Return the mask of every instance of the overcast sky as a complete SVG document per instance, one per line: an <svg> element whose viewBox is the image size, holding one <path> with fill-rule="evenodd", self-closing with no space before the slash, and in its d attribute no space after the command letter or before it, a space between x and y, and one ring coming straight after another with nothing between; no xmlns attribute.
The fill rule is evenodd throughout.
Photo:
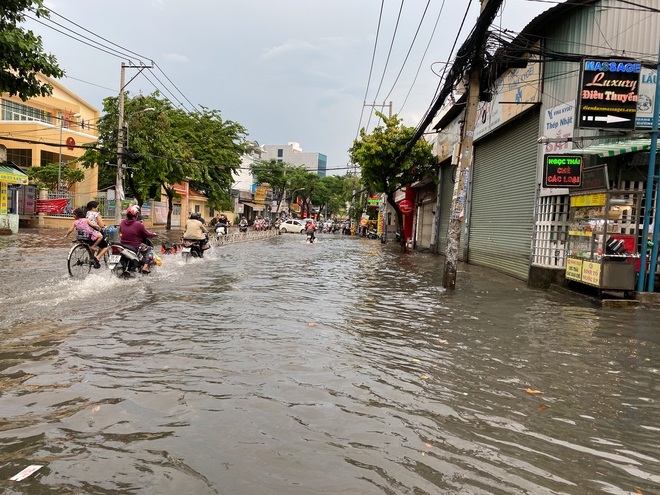
<svg viewBox="0 0 660 495"><path fill-rule="evenodd" d="M190 109L200 105L221 111L223 119L236 121L248 129L249 139L271 145L298 142L304 151L324 153L328 158L328 174L345 174L348 161L348 152L360 124L371 130L377 121L370 106L363 109L363 102L380 104L393 102L393 111L404 119L404 125L416 127L431 103L439 82L438 75L447 59L468 5L469 0L405 0L395 35L401 0L385 0L380 31L378 27L381 0L45 0L45 5L53 11L48 27L29 20L26 25L42 36L45 50L55 55L68 76L60 82L101 111L103 98L118 95L121 63L129 59L100 51L55 30L100 42L108 50L132 51L130 62L149 64L152 59L161 70L145 71L126 86L132 95L151 93L157 88L176 105ZM526 0L506 0L495 25L518 32L534 17L555 4ZM473 27L478 14L479 1L473 0L458 46ZM378 41L368 93L367 86L377 33ZM411 45L422 16L423 21L411 50ZM127 81L138 71L127 70Z"/></svg>

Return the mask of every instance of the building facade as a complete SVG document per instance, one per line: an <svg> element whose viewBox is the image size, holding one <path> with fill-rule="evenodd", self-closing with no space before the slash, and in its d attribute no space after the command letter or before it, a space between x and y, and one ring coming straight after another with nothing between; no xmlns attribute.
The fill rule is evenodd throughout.
<svg viewBox="0 0 660 495"><path fill-rule="evenodd" d="M37 74L38 79L53 86L53 94L48 97L36 97L24 102L16 96L11 97L7 94L3 94L0 101L0 143L6 147L7 161L15 165L25 173L31 167L37 167L55 163L64 167L83 154L82 145L96 142L97 134L96 123L99 117L99 111L56 81ZM68 209L84 205L97 195L98 175L97 167L85 169L78 165L71 165L84 171L85 179L66 190L63 184L59 190L51 191L51 200L59 196L68 200ZM17 211L11 213L19 215L21 220L36 226L39 221L44 222L44 215L37 216L34 207L37 193L33 186L21 184L19 188L11 188L13 196L10 203L16 205ZM49 200L47 196L41 200Z"/></svg>
<svg viewBox="0 0 660 495"><path fill-rule="evenodd" d="M458 104L448 110L434 127L437 132L436 151L441 168L437 183L434 207L428 208L428 189L418 196L418 244L431 246L436 240L438 252L444 253L452 198L456 195L463 197L464 210L459 255L463 261L494 268L515 277L542 285L564 277L566 259L566 240L569 227L569 192L567 188L543 187L544 156L549 153L575 153L583 156L585 167L604 166L608 171L610 189L645 190L648 151L628 144L648 137L648 132L638 128L623 132L597 128L583 128L577 123L576 102L579 96L581 62L586 57L610 59L636 59L643 65L657 64L657 53L660 30L659 14L649 14L649 9L657 7L655 0L639 0L639 8L619 9L616 0L584 0L556 5L536 18L501 52L506 60L518 60L518 66L499 72L490 88L490 101L480 101L477 113L472 164L465 176L457 177L455 151L462 132L463 105ZM623 215L617 227L638 233L642 226ZM436 210L438 228L436 235L427 235L430 210ZM653 70L649 67L639 81L658 81ZM618 151L614 152L604 149L608 144Z"/></svg>
<svg viewBox="0 0 660 495"><path fill-rule="evenodd" d="M268 159L275 159L279 162L287 163L294 166L300 166L304 167L311 172L317 173L321 177L325 177L327 168L327 156L323 154L315 152L303 152L299 144L295 142L290 142L286 145L264 145L267 155L263 158Z"/></svg>

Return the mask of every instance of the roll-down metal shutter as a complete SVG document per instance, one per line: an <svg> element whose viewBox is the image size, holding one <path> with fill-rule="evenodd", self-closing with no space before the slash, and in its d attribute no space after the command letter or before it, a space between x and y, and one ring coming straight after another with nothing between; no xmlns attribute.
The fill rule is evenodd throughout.
<svg viewBox="0 0 660 495"><path fill-rule="evenodd" d="M539 117L538 109L534 109L523 117L475 144L469 243L468 248L468 262L478 265L487 266L524 280L528 278L528 272L533 224L537 151L538 147Z"/></svg>

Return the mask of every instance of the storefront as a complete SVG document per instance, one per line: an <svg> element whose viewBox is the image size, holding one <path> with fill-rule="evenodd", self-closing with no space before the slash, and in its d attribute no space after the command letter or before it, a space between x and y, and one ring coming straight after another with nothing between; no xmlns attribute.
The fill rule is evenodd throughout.
<svg viewBox="0 0 660 495"><path fill-rule="evenodd" d="M10 163L7 162L0 164L0 232L8 234L18 232L19 222L19 189L28 184L28 176L18 167Z"/></svg>

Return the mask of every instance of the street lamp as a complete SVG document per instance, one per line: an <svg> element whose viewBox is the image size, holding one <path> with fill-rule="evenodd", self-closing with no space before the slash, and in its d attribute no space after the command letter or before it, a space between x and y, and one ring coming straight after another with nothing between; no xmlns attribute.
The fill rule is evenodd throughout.
<svg viewBox="0 0 660 495"><path fill-rule="evenodd" d="M60 116L60 138L59 145L60 143L59 150L58 171L57 190L58 194L61 193L61 176L62 154L62 147L63 129L64 117ZM81 117L81 114L77 113L72 115L72 117L77 118Z"/></svg>

